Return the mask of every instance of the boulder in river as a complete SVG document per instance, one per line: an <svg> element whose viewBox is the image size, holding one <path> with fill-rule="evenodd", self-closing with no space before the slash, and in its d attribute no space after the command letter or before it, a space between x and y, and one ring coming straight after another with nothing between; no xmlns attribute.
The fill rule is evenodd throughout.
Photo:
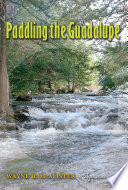
<svg viewBox="0 0 128 190"><path fill-rule="evenodd" d="M90 93L87 94L87 96L106 96L107 95L106 91L102 90L98 90L100 91L94 91Z"/></svg>
<svg viewBox="0 0 128 190"><path fill-rule="evenodd" d="M31 120L29 119L31 118L23 113L24 112L28 113L27 112L27 109L26 111L24 110L15 110L14 113L14 117L17 121L22 122Z"/></svg>
<svg viewBox="0 0 128 190"><path fill-rule="evenodd" d="M18 127L14 124L7 124L5 125L0 125L0 131L5 130L12 131L15 130L13 131L18 130Z"/></svg>
<svg viewBox="0 0 128 190"><path fill-rule="evenodd" d="M33 98L29 95L21 95L17 97L16 101L31 101L32 99Z"/></svg>
<svg viewBox="0 0 128 190"><path fill-rule="evenodd" d="M0 125L0 131L5 129L5 126L4 125Z"/></svg>
<svg viewBox="0 0 128 190"><path fill-rule="evenodd" d="M18 127L16 125L8 124L5 126L5 129L10 131L14 130L18 130Z"/></svg>
<svg viewBox="0 0 128 190"><path fill-rule="evenodd" d="M118 113L110 113L107 117L107 122L117 122L118 117L119 117Z"/></svg>

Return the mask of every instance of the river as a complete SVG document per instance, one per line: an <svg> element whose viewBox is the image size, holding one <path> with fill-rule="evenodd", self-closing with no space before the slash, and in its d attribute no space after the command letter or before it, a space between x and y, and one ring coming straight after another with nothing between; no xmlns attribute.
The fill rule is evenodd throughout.
<svg viewBox="0 0 128 190"><path fill-rule="evenodd" d="M103 190L109 190L111 186L106 179L119 170L128 160L128 103L128 95L116 91L106 96L87 96L87 93L76 94L50 95L34 95L32 102L20 103L13 100L13 103L17 104L19 109L23 108L28 110L26 115L30 116L30 120L23 123L18 123L19 130L11 132L0 132L0 189L3 190L53 190ZM76 179L41 179L37 176L41 174L75 174ZM7 179L5 175L11 173L36 174L37 179Z"/></svg>

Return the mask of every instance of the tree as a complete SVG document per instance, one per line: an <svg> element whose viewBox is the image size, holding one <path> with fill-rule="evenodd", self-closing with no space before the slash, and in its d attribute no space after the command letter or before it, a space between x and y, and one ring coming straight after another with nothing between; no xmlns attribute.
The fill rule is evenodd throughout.
<svg viewBox="0 0 128 190"><path fill-rule="evenodd" d="M105 88L112 88L117 87L123 85L128 82L128 71L127 64L128 66L127 55L127 44L124 42L121 42L117 43L113 46L110 45L106 47L103 51L103 55L99 63L98 70L100 71L101 77L101 81L104 89Z"/></svg>
<svg viewBox="0 0 128 190"><path fill-rule="evenodd" d="M80 40L81 44L67 38L67 40L48 40L47 42L43 43L39 40L8 40L7 51L8 73L10 77L10 83L15 90L19 92L22 90L28 91L31 86L32 90L36 85L42 93L43 88L57 88L68 85L69 89L82 87L83 86L92 85L92 80L96 86L100 71L102 80L102 84L111 86L114 85L118 86L119 78L115 73L121 73L123 68L123 76L124 74L124 68L126 71L126 67L121 67L120 63L118 72L115 71L119 60L116 59L118 53L118 57L122 57L122 62L125 58L121 56L122 52L118 49L117 54L114 50L107 54L104 52L100 64L103 70L100 67L98 71L93 69L94 60L90 61L89 50L85 48L85 40ZM126 17L126 6L125 0L117 1L119 0L104 0L99 1L93 0L83 0L67 0L69 1L56 0L7 0L9 7L12 5L13 9L8 9L7 19L17 25L21 23L21 21L35 21L41 25L53 23L56 21L67 26L72 19L77 24L85 25L92 21L95 23L102 20L105 25L111 24L112 25L116 23L121 26L121 33L125 27ZM94 47L98 52L98 43L100 43L99 50L101 56L102 50L107 44L113 47L113 43L117 44L117 41L112 41L110 45L110 42L102 40L93 40ZM127 73L125 78L120 75L120 84L124 81L126 81ZM36 60L33 56L38 54ZM83 44L83 51L80 50ZM109 59L110 55L112 57L110 62ZM27 75L23 75L25 71ZM74 45L77 48L74 50ZM23 69L21 66L23 62ZM25 84L24 81L28 81ZM85 53L88 52L88 55ZM113 71L114 66L114 73Z"/></svg>
<svg viewBox="0 0 128 190"><path fill-rule="evenodd" d="M1 35L1 46L0 63L0 114L5 115L7 115L11 113L9 106L9 86L7 70L6 61L6 0L0 0L0 13Z"/></svg>

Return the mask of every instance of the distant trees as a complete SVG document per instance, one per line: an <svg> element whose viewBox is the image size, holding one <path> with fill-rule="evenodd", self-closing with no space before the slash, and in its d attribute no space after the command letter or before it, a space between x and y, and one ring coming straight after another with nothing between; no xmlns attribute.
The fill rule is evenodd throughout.
<svg viewBox="0 0 128 190"><path fill-rule="evenodd" d="M128 67L127 50L127 46L126 42L119 42L112 46L107 46L103 52L103 56L100 62L99 61L98 70L100 71L101 75L101 81L102 83L104 88L115 88L119 86L128 82Z"/></svg>
<svg viewBox="0 0 128 190"><path fill-rule="evenodd" d="M76 89L74 88L79 88L83 86L87 85L90 80L91 82L92 74L96 73L90 70L91 64L91 58L89 57L89 53L90 51L88 47L88 52L82 52L79 50L74 50L67 48L54 48L52 49L48 49L46 55L42 52L38 52L32 57L34 58L27 59L26 61L15 68L10 76L10 80L12 88L12 90L16 92L21 91L30 90L34 90L38 89L41 93L45 89L49 88L50 89L65 88L69 91L73 91Z"/></svg>
<svg viewBox="0 0 128 190"><path fill-rule="evenodd" d="M99 64L96 72L94 64L90 55L91 54L89 48L86 48L85 41L81 40L78 44L73 41L68 40L48 40L48 42L44 43L42 41L36 40L23 41L11 39L7 41L7 62L11 85L11 89L17 91L29 89L35 89L35 85L39 91L43 91L43 88L56 88L63 85L72 90L79 87L92 84L92 80L96 85L98 78L98 71L100 74L100 79L105 89L106 85L109 88L123 84L127 79L126 65L121 66L127 61L124 54L125 51L121 52L124 45L120 45L115 41L113 46L113 42L110 43L102 41L102 45L100 42L100 46L107 45L104 52L101 51L104 55L100 61L98 60ZM126 22L126 4L125 0L117 1L107 0L103 1L87 0L88 1L83 0L79 1L73 0L64 1L60 0L50 0L46 1L42 0L7 0L7 15L7 19L15 24L19 24L23 21L35 21L40 24L49 24L57 21L61 24L68 24L71 20L82 25L89 23L91 21L97 22L100 20L107 24L120 24L122 30L125 30ZM7 96L0 95L0 102L4 101L2 97L5 97L5 103L7 108L9 103L8 92L8 84L6 64L5 65L6 59L2 58L6 53L6 47L5 36L2 35L1 47L1 66L0 71L2 74L0 75L1 79L0 81L1 89L0 93L6 94ZM4 11L1 11L1 33L5 29L5 22L3 22L3 15ZM99 48L96 46L99 41L94 41L95 50ZM3 109L2 102L0 108L2 111ZM6 1L1 0L1 5ZM4 72L1 70L3 69L2 65L4 65ZM83 51L81 48L83 45ZM3 85L3 80L4 82L4 88Z"/></svg>

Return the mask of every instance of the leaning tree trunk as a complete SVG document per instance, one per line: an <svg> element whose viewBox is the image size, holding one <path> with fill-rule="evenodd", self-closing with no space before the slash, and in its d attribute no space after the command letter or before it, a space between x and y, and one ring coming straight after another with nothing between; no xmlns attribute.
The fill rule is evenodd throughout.
<svg viewBox="0 0 128 190"><path fill-rule="evenodd" d="M0 17L1 33L1 43L0 47L1 45L0 56L0 114L5 114L5 115L9 114L10 111L9 106L9 86L7 70L6 61L6 0L0 0Z"/></svg>

